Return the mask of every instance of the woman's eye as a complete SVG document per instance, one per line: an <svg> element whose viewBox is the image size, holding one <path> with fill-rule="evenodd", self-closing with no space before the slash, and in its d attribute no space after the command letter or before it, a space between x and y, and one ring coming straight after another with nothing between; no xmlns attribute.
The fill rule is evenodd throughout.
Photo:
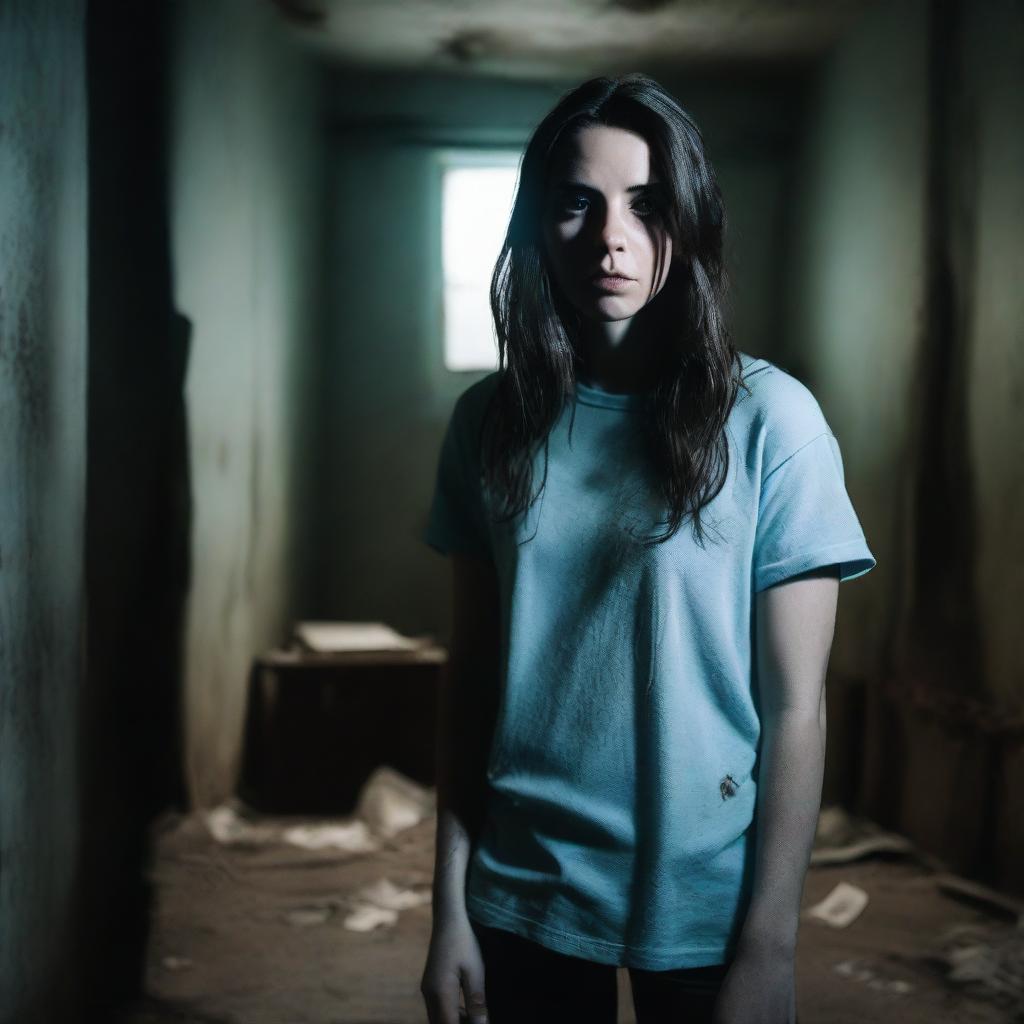
<svg viewBox="0 0 1024 1024"><path fill-rule="evenodd" d="M559 205L561 211L572 214L579 214L585 212L589 205L589 199L581 193L567 193L561 199ZM651 217L658 213L659 209L657 201L651 197L646 196L636 199L630 208L638 216L644 218Z"/></svg>

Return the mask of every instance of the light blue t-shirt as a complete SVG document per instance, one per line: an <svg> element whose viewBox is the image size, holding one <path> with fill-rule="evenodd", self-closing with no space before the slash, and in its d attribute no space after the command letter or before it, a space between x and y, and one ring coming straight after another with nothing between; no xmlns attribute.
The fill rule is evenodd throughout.
<svg viewBox="0 0 1024 1024"><path fill-rule="evenodd" d="M456 403L443 443L424 541L440 553L463 552L493 559L499 577L502 620L502 693L488 768L488 811L466 878L467 910L475 921L517 933L553 950L602 963L656 970L720 963L731 957L752 892L760 725L753 643L755 592L809 569L838 563L843 581L864 574L875 565L845 487L839 447L814 396L801 382L772 363L740 353L750 395L741 388L726 426L730 465L724 488L700 514L709 532L702 550L686 521L670 541L645 548L634 537L663 533L665 509L653 488L640 432L644 395L612 393L580 383L550 435L545 490L525 515L507 523L491 523L480 474L479 427L498 372L470 385ZM543 447L534 468L534 489L543 477Z"/></svg>

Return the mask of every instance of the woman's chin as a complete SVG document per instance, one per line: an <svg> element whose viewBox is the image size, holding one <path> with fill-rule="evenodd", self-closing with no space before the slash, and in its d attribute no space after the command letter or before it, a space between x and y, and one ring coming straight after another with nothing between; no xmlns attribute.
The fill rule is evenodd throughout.
<svg viewBox="0 0 1024 1024"><path fill-rule="evenodd" d="M613 295L604 295L591 300L582 312L591 319L606 322L618 321L632 317L639 311L635 303Z"/></svg>

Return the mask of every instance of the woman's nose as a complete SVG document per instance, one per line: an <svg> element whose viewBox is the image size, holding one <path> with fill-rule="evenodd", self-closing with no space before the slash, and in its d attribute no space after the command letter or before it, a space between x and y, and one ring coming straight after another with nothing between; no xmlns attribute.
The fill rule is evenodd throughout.
<svg viewBox="0 0 1024 1024"><path fill-rule="evenodd" d="M620 249L625 243L625 235L621 217L609 206L602 216L598 215L599 227L599 240L601 244L611 249Z"/></svg>

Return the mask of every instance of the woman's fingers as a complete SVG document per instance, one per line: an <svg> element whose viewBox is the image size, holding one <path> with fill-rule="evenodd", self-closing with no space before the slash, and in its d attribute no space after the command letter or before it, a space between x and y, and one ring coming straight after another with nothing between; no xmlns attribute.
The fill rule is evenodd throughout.
<svg viewBox="0 0 1024 1024"><path fill-rule="evenodd" d="M487 1010L485 996L484 974L482 968L474 966L468 966L463 969L462 977L462 988L466 1009L468 1024L488 1024Z"/></svg>
<svg viewBox="0 0 1024 1024"><path fill-rule="evenodd" d="M423 985L421 991L426 1007L429 1024L458 1024L458 1004L457 991L453 1001L451 994L440 988L430 987Z"/></svg>
<svg viewBox="0 0 1024 1024"><path fill-rule="evenodd" d="M445 983L436 985L426 981L421 986L421 990L426 1006L429 1024L460 1024L459 1001L459 979L457 973L445 977Z"/></svg>

